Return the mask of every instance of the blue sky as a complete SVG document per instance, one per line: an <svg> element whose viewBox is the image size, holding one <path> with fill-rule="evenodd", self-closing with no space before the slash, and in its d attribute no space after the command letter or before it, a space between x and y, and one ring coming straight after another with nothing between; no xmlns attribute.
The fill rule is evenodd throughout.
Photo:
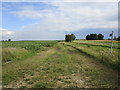
<svg viewBox="0 0 120 90"><path fill-rule="evenodd" d="M3 2L2 5L2 26L0 26L0 28L2 31L2 39L6 39L10 38L13 40L63 40L64 38L65 32L68 34L72 33L75 34L78 39L84 39L87 34L94 33L101 33L105 35L105 38L109 38L109 33L110 35L111 31L114 31L116 36L117 36L118 30L118 7L116 2L90 2L57 2L53 1L55 2Z"/></svg>

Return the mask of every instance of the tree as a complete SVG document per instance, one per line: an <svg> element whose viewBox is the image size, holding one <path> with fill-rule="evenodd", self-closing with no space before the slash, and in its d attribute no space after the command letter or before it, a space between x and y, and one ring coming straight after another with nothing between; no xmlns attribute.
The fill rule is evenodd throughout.
<svg viewBox="0 0 120 90"><path fill-rule="evenodd" d="M12 39L8 39L9 43L11 40Z"/></svg>
<svg viewBox="0 0 120 90"><path fill-rule="evenodd" d="M72 40L75 40L76 38L77 37L73 34L71 34Z"/></svg>
<svg viewBox="0 0 120 90"><path fill-rule="evenodd" d="M66 35L65 38L66 43L67 42L71 42L71 40L72 40L70 35Z"/></svg>
<svg viewBox="0 0 120 90"><path fill-rule="evenodd" d="M103 40L104 36L104 34L103 36L100 32L98 35L98 40Z"/></svg>
<svg viewBox="0 0 120 90"><path fill-rule="evenodd" d="M75 40L76 36L73 34L69 35L65 35L65 41L68 42L72 42L70 41Z"/></svg>
<svg viewBox="0 0 120 90"><path fill-rule="evenodd" d="M98 40L98 38L97 34L90 34L90 40Z"/></svg>
<svg viewBox="0 0 120 90"><path fill-rule="evenodd" d="M120 36L118 36L117 40L120 41Z"/></svg>
<svg viewBox="0 0 120 90"><path fill-rule="evenodd" d="M89 36L89 33L86 37L86 40L103 40L104 36L104 34L103 36L100 32L97 36L97 34L90 34Z"/></svg>
<svg viewBox="0 0 120 90"><path fill-rule="evenodd" d="M90 40L90 35L87 35L86 38L86 40Z"/></svg>

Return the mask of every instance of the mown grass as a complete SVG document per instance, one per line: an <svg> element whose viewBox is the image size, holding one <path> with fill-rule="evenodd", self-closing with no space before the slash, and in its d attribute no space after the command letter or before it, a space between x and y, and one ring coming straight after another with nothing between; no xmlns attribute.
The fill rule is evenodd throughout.
<svg viewBox="0 0 120 90"><path fill-rule="evenodd" d="M45 54L48 54L52 52L47 53L47 50L46 52L45 50L46 53L43 53L43 54L39 56L35 56L35 59L33 55L33 60L32 57L24 60L21 60L14 62L6 64L3 65L3 73L2 71L3 79L3 85L5 85L12 81L12 80L16 80L15 81L20 77L21 78L25 78L23 77L27 74L31 74L30 75L34 74L34 70L38 69L36 68L38 67L42 64L44 64L39 62L43 60L41 59L46 57ZM45 52L43 51L39 53Z"/></svg>
<svg viewBox="0 0 120 90"><path fill-rule="evenodd" d="M44 74L47 73L46 77L45 78L41 78L41 81L46 81L46 87L58 87L62 88L65 87L72 88L85 87L89 86L87 87L117 87L117 77L111 76L113 75L107 76L110 74L106 72L108 70L104 70L105 67L101 65L100 66L98 62L93 62L90 57L86 57L86 55L82 54L75 49L68 46L66 46L62 44L59 44L54 47L58 48L58 52L55 53L48 58L44 61L45 65L46 68L42 69L43 71L44 69ZM79 80L78 81L78 82L75 81ZM98 67L97 65L98 63ZM115 79L116 77L116 81ZM111 78L112 77L114 78ZM52 81L49 81L50 80Z"/></svg>
<svg viewBox="0 0 120 90"><path fill-rule="evenodd" d="M93 58L108 66L113 68L117 70L120 70L119 62L120 64L119 57L119 49L115 48L113 48L112 53L112 54L111 56L110 49L111 48L102 47L98 45L97 47L93 45L90 45L89 42L91 41L88 41L88 45L86 44L82 44L78 43L78 40L76 44L76 42L66 43L66 45L72 46L74 48L88 56ZM87 44L87 41L86 42Z"/></svg>
<svg viewBox="0 0 120 90"><path fill-rule="evenodd" d="M74 42L86 45L95 46L101 47L105 47L110 48L111 42L111 40L78 40L74 41ZM120 46L119 45L120 41L113 41L113 48L120 49Z"/></svg>
<svg viewBox="0 0 120 90"><path fill-rule="evenodd" d="M62 43L59 43L55 45L54 48L51 48L47 51L43 51L38 54L38 55L26 60L21 61L7 64L3 68L3 80L4 86L10 87L11 84L13 86L11 87L24 88L89 88L98 88L107 87L105 88L113 87L117 87L117 76L116 72L112 71L111 69L107 68L95 61L91 58L85 55L74 48L67 46ZM106 71L109 70L109 72ZM16 84L17 82L17 86Z"/></svg>
<svg viewBox="0 0 120 90"><path fill-rule="evenodd" d="M61 43L54 44L54 46L47 49L36 54L37 55L27 59L17 61L12 63L10 63L3 65L3 87L22 88L118 88L118 76L117 71L105 66L105 65L99 63L99 60L97 61L96 62L97 58L101 58L102 59L99 55L100 51L104 49L105 50L107 50L102 47L96 49L94 46L80 45L73 42L69 43L59 42ZM116 62L116 57L114 58L115 62ZM88 52L86 51L85 53L85 50L88 50ZM106 52L102 53L105 54L106 54ZM80 51L78 50L82 50L82 52ZM95 54L95 56L92 55Z"/></svg>

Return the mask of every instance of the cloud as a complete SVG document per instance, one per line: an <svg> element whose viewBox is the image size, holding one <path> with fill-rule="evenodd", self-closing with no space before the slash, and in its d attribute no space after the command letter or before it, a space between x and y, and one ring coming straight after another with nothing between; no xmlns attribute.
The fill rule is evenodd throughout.
<svg viewBox="0 0 120 90"><path fill-rule="evenodd" d="M54 14L52 10L51 9L37 10L39 7L38 8L34 6L24 6L20 8L20 11L11 11L10 13L15 15L21 18L28 18L35 19L39 19L43 18L43 19L47 17L54 17Z"/></svg>
<svg viewBox="0 0 120 90"><path fill-rule="evenodd" d="M54 9L49 9L37 10L33 7L23 7L21 11L15 11L10 13L17 15L19 17L23 18L42 19L43 21L39 23L39 22L30 26L26 26L26 29L30 27L34 27L36 30L36 27L40 29L46 30L61 31L59 30L66 31L74 31L83 29L87 28L117 28L117 16L118 10L117 12L117 7L113 6L116 4L108 3L68 3L58 2L54 2L52 3L48 3L54 6L55 6L59 7ZM107 5L109 6L106 6Z"/></svg>
<svg viewBox="0 0 120 90"><path fill-rule="evenodd" d="M25 11L17 12L12 12L10 13L15 14L21 18L23 17L26 18L42 18L43 16L40 12L29 10L23 10Z"/></svg>
<svg viewBox="0 0 120 90"><path fill-rule="evenodd" d="M14 35L15 33L11 30L0 28L0 33L1 39L0 37L1 41L2 39L6 39L14 37Z"/></svg>
<svg viewBox="0 0 120 90"><path fill-rule="evenodd" d="M50 5L55 8L35 9L39 7L34 5L32 6L27 6L27 5L21 8L17 11L15 11L9 12L12 14L17 16L18 17L26 19L26 18L35 19L39 19L40 21L34 24L25 26L20 31L16 32L16 38L21 39L19 38L26 39L63 39L64 37L64 32L70 32L79 31L85 29L90 29L92 28L97 30L97 28L102 28L108 30L113 28L117 28L118 23L117 18L118 16L117 3L102 3L104 2L99 3L91 2L93 3L73 2L61 2L56 1L52 2L44 2L44 4L49 5Z"/></svg>
<svg viewBox="0 0 120 90"><path fill-rule="evenodd" d="M9 30L0 28L0 35L10 35L14 34L14 32Z"/></svg>

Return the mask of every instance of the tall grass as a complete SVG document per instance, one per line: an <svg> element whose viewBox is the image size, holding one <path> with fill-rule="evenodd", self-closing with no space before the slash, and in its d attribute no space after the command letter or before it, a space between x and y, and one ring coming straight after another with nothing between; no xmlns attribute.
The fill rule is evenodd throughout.
<svg viewBox="0 0 120 90"><path fill-rule="evenodd" d="M25 58L30 57L36 54L37 52L45 50L45 47L51 47L56 43L59 41L12 41L10 42L2 42L2 62L4 63L10 61L21 60Z"/></svg>
<svg viewBox="0 0 120 90"><path fill-rule="evenodd" d="M4 63L10 61L18 60L22 59L26 57L30 54L26 49L22 48L3 48L2 51L2 62Z"/></svg>

